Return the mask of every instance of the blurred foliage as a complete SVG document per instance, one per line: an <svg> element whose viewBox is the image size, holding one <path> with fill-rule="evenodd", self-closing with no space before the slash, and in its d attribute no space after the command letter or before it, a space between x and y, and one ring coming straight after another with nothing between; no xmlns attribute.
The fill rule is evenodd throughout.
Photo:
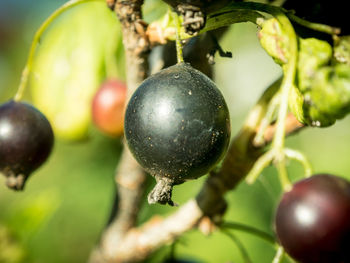
<svg viewBox="0 0 350 263"><path fill-rule="evenodd" d="M57 140L53 153L48 162L30 177L24 192L13 192L4 186L4 178L0 178L0 263L73 263L86 262L90 251L98 241L100 234L108 219L115 192L114 181L114 172L119 159L121 148L120 140L106 138L91 127L89 139L83 142L68 144ZM231 27L220 43L224 49L232 51L234 59L216 58L215 71L215 80L221 88L230 109L233 135L237 132L250 107L252 107L266 86L280 76L281 70L260 46L257 36L257 29L255 25L243 23ZM0 0L0 97L2 102L13 96L19 81L21 71L24 65L33 34L43 20L64 1ZM274 167L265 170L254 185L249 186L243 182L234 190L225 195L230 206L224 219L254 226L273 235L273 224L274 210L280 196L281 190ZM350 123L348 118L327 129L306 129L301 133L287 139L287 145L305 152L314 166L316 172L334 173L350 179L350 168L346 157L349 153L350 143L349 133ZM207 238L194 229L179 239L175 250L176 256L201 262L244 262L234 242L218 231ZM249 234L236 231L232 231L244 244L253 262L270 263L275 251L271 245ZM174 187L174 200L180 204L197 194L205 177ZM138 221L141 223L156 214L166 215L177 209L167 206L144 204ZM171 246L166 246L151 257L147 262L160 262L169 256ZM293 181L303 177L303 169L297 163L290 162L289 171ZM163 5L156 9L150 5L144 8L151 10L147 20L152 21L167 8ZM152 0L145 3L159 4L157 0ZM150 177L149 189L155 182Z"/></svg>
<svg viewBox="0 0 350 263"><path fill-rule="evenodd" d="M298 61L295 85L294 85L289 98L289 104L293 113L300 122L307 125L319 127L325 127L333 125L337 119L343 119L350 111L350 67L347 62L349 54L349 37L340 37L335 45L334 52L332 47L328 42L314 38L302 38L298 38L299 46ZM262 46L275 62L283 67L288 61L291 54L289 54L288 38L287 34L283 31L279 22L274 17L261 23L262 28L259 32L259 39Z"/></svg>
<svg viewBox="0 0 350 263"><path fill-rule="evenodd" d="M14 237L10 232L7 227L1 224L1 221L0 223L0 263L15 263L22 262L25 258L25 252L23 248Z"/></svg>
<svg viewBox="0 0 350 263"><path fill-rule="evenodd" d="M32 97L35 104L47 117L51 123L56 136L68 140L77 140L86 138L91 120L91 100L103 79L114 77L123 78L118 70L124 68L124 63L122 46L121 31L117 18L104 2L89 2L74 7L60 15L42 38L34 60L31 82Z"/></svg>

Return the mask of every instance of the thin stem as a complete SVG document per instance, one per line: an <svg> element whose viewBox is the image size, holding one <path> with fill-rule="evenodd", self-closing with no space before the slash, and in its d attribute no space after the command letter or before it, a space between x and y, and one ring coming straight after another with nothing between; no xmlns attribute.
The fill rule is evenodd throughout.
<svg viewBox="0 0 350 263"><path fill-rule="evenodd" d="M249 9L269 13L274 16L275 16L276 12L278 12L282 13L286 16L291 20L298 24L310 29L328 34L334 35L335 34L340 34L340 29L338 28L323 24L311 22L303 19L293 14L293 12L287 10L281 7L269 5L269 4L250 2L236 2L238 3L233 3L228 7L231 7L239 9Z"/></svg>
<svg viewBox="0 0 350 263"><path fill-rule="evenodd" d="M18 89L14 97L14 100L17 101L21 100L23 94L28 82L29 76L31 72L32 68L34 55L37 47L40 41L41 36L51 23L61 14L65 11L73 7L82 3L94 1L105 1L103 0L72 0L67 2L57 9L44 21L36 32L32 41L29 53L26 64L22 72L20 84Z"/></svg>
<svg viewBox="0 0 350 263"><path fill-rule="evenodd" d="M254 227L239 223L235 222L225 222L220 225L221 228L228 229L236 230L251 234L260 238L264 240L269 243L273 244L274 245L275 244L275 240L273 236L265 232Z"/></svg>
<svg viewBox="0 0 350 263"><path fill-rule="evenodd" d="M275 155L274 151L272 150L270 150L262 155L254 164L254 165L246 177L246 181L249 185L250 184L254 183L260 174L261 174L262 170L266 168L272 161Z"/></svg>
<svg viewBox="0 0 350 263"><path fill-rule="evenodd" d="M263 160L258 160L259 165L254 165L253 170L254 173L250 172L249 179L247 176L247 181L250 182L254 181L258 175L256 172L261 172L260 168L264 168L269 160L271 153L274 154L273 158L277 167L277 169L280 173L281 182L285 189L290 188L285 165L284 149L285 131L285 122L288 112L288 102L289 94L295 79L298 53L297 38L291 22L287 17L284 9L278 7L265 4L249 2L245 2L241 3L234 3L230 6L245 9L251 9L268 13L275 17L281 25L289 39L289 55L287 63L283 67L284 76L283 77L280 89L280 105L277 117L275 135L272 142L272 151L262 156Z"/></svg>
<svg viewBox="0 0 350 263"><path fill-rule="evenodd" d="M313 171L312 167L310 163L304 154L296 150L285 148L284 150L285 154L288 158L293 159L299 162L303 165L304 169L305 177L309 177L312 175Z"/></svg>
<svg viewBox="0 0 350 263"><path fill-rule="evenodd" d="M285 158L281 159L280 159L275 163L276 169L277 169L281 184L284 192L291 190L292 186L292 185L289 179L288 174L285 163Z"/></svg>
<svg viewBox="0 0 350 263"><path fill-rule="evenodd" d="M279 105L280 99L279 93L277 93L272 99L268 106L267 111L264 118L262 120L259 127L257 134L254 139L253 141L253 145L257 147L262 146L264 143L264 136L266 129L271 123L277 111Z"/></svg>
<svg viewBox="0 0 350 263"><path fill-rule="evenodd" d="M328 25L316 23L311 22L303 19L297 16L290 12L287 12L286 15L287 15L289 19L298 24L310 29L328 34L333 35L335 35L340 34L341 30L340 28L334 27Z"/></svg>
<svg viewBox="0 0 350 263"><path fill-rule="evenodd" d="M244 262L247 263L252 263L252 260L251 260L247 251L242 243L235 235L230 232L226 230L222 230L223 233L225 234L235 243L241 254Z"/></svg>
<svg viewBox="0 0 350 263"><path fill-rule="evenodd" d="M281 263L283 259L284 255L284 251L283 247L279 245L277 249L277 250L276 254L272 262L273 263Z"/></svg>
<svg viewBox="0 0 350 263"><path fill-rule="evenodd" d="M251 9L268 13L274 16L279 22L282 26L285 32L289 38L289 46L290 56L287 63L283 66L284 72L284 77L283 77L280 89L281 95L280 106L277 119L277 124L276 133L273 142L273 148L276 149L278 155L283 155L284 140L285 128L284 122L287 115L288 109L288 100L289 92L291 88L295 78L297 61L298 53L297 44L297 40L295 32L291 23L285 14L284 15L285 10L279 7L269 5L260 3L246 2L242 2L238 3L234 3L230 6L234 7L246 9Z"/></svg>
<svg viewBox="0 0 350 263"><path fill-rule="evenodd" d="M181 25L179 19L178 15L174 12L172 12L173 18L175 22L176 32L176 44L177 60L177 64L182 63L184 62L183 55L182 46L180 36Z"/></svg>
<svg viewBox="0 0 350 263"><path fill-rule="evenodd" d="M293 84L295 78L297 61L298 52L297 47L297 39L293 28L290 22L284 14L280 13L276 15L276 17L282 25L285 31L289 37L289 44L290 56L288 60L288 63L283 66L284 71L284 75L281 86L281 97L279 110L276 125L276 130L274 139L272 145L278 155L283 155L284 140L285 134L285 120L287 116L288 110L288 102L289 94Z"/></svg>
<svg viewBox="0 0 350 263"><path fill-rule="evenodd" d="M257 125L259 124L266 113L268 105L270 104L271 100L279 90L279 85L276 85L276 82L275 82L269 86L264 92L256 104L251 110L244 125L245 128L255 130Z"/></svg>

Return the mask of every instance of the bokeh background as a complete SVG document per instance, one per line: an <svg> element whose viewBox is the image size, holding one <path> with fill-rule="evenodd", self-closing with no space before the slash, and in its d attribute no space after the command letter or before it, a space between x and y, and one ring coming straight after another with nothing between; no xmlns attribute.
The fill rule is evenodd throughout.
<svg viewBox="0 0 350 263"><path fill-rule="evenodd" d="M113 177L122 149L120 139L109 138L98 131L91 124L88 139L78 142L69 142L57 139L52 155L46 163L30 177L24 192L14 192L6 188L4 178L0 176L0 263L73 263L86 262L92 248L97 244L100 234L108 219L115 194L115 189ZM237 132L249 110L266 87L282 74L280 69L258 44L256 26L244 23L231 26L220 42L223 48L233 53L233 59L216 57L215 72L215 80L227 100L231 116L233 135ZM60 0L0 0L0 102L2 103L12 98L16 91L34 33L47 16L66 1ZM315 171L336 174L350 179L350 168L348 158L350 151L350 119L346 118L327 129L309 128L287 139L287 144L304 152L312 163ZM281 189L274 168L267 168L254 185L247 185L244 181L233 191L225 195L230 205L225 217L226 221L239 222L254 226L272 234L274 211L281 194ZM195 260L199 262L244 262L235 243L222 233L216 232L208 238L195 229L180 238L175 247L175 254L178 258ZM231 231L239 238L246 248L253 262L271 262L275 252L275 248L257 237L246 233ZM181 204L196 194L205 177L174 188L174 200ZM155 205L151 206L145 203L139 218L140 224L155 214L166 215L177 209L166 206ZM159 1L147 0L148 19L152 20L162 10ZM288 170L293 181L303 178L303 171L299 164L290 161ZM150 258L148 262L160 262L170 254L171 246L166 246ZM31 101L31 92L25 92L25 100ZM149 189L155 182L150 177Z"/></svg>

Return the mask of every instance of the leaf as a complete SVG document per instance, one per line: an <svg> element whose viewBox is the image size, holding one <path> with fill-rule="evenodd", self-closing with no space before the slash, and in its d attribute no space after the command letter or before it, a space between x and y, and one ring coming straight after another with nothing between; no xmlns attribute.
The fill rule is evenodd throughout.
<svg viewBox="0 0 350 263"><path fill-rule="evenodd" d="M323 41L313 38L309 38L305 39L299 38L299 48L298 71L298 87L302 92L310 89L313 81L314 76L319 68L328 64L332 57L332 48L327 42Z"/></svg>
<svg viewBox="0 0 350 263"><path fill-rule="evenodd" d="M232 24L244 22L249 22L256 23L257 20L264 18L261 14L252 10L245 10L239 9L232 7L229 7L218 10L217 12L211 14L207 17L206 26L197 34L200 34L223 27L229 26ZM147 33L149 37L151 42L155 42L159 43L164 44L168 41L174 41L176 32L176 24L171 14L170 9L166 14L159 19L151 23L147 29ZM184 27L181 27L179 34L181 39L188 39L194 36L188 34L184 32ZM183 18L184 17L180 16L180 22L183 23Z"/></svg>
<svg viewBox="0 0 350 263"><path fill-rule="evenodd" d="M301 101L299 96L296 98L290 97L290 106L292 111L299 121L308 125L320 127L327 127L335 123L336 120L344 117L350 110L350 66L346 64L335 63L331 66L332 58L332 48L327 42L312 38L306 39L299 39L298 80L297 80L299 91L303 98Z"/></svg>
<svg viewBox="0 0 350 263"><path fill-rule="evenodd" d="M274 59L276 63L282 65L287 63L290 55L288 49L289 51L289 39L287 35L283 30L282 25L274 18L262 21L261 27L262 27L258 35L260 42L262 46L270 56Z"/></svg>
<svg viewBox="0 0 350 263"><path fill-rule="evenodd" d="M350 65L350 36L344 36L337 38L335 42L334 53L334 57L337 63L343 63L349 65Z"/></svg>
<svg viewBox="0 0 350 263"><path fill-rule="evenodd" d="M12 231L16 236L20 237L22 241L28 241L30 237L34 235L38 231L43 228L60 206L62 201L61 198L55 189L47 189L35 194L35 196L27 196L27 198L20 203L17 203L12 215L8 219L7 225Z"/></svg>
<svg viewBox="0 0 350 263"><path fill-rule="evenodd" d="M350 112L350 66L343 64L338 64L333 67L329 66L321 68L315 75L309 91L304 95L308 100L304 107L307 120L307 124L315 126L326 127L332 125L337 119L341 119Z"/></svg>
<svg viewBox="0 0 350 263"><path fill-rule="evenodd" d="M49 119L57 137L69 140L79 140L87 137L89 126L91 122L91 100L100 83L106 76L106 71L112 71L108 65L112 63L109 58L115 53L111 48L116 51L121 40L118 21L114 13L109 10L104 2L89 2L74 7L59 17L43 37L40 46L37 51L33 67L33 72L30 84L34 103ZM115 41L116 45L111 45L111 41Z"/></svg>
<svg viewBox="0 0 350 263"><path fill-rule="evenodd" d="M0 223L0 263L17 263L24 262L25 256L25 251L21 244L20 244L8 229L6 226L1 224L1 221Z"/></svg>
<svg viewBox="0 0 350 263"><path fill-rule="evenodd" d="M303 95L298 88L294 84L292 88L291 88L288 100L289 107L291 111L299 122L302 123L306 123L305 115L304 110L303 103L304 105L304 99Z"/></svg>

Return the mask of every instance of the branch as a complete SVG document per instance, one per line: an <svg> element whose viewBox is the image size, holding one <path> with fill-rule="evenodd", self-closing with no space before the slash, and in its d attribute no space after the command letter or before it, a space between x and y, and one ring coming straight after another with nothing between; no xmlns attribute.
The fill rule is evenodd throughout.
<svg viewBox="0 0 350 263"><path fill-rule="evenodd" d="M287 134L290 134L300 130L301 129L305 127L305 126L298 121L292 113L289 113L285 121L285 129ZM264 134L264 140L265 142L269 142L272 141L274 134L275 134L276 126L275 124L271 125L266 129L266 130Z"/></svg>
<svg viewBox="0 0 350 263"><path fill-rule="evenodd" d="M99 247L93 251L90 257L90 262L105 262L114 256L114 249L121 244L124 236L135 224L144 192L146 176L144 171L138 164L129 151L124 142L124 149L119 166L116 172L116 182L118 191L116 199L117 201L113 210L114 214L111 215L111 221L107 228L102 235ZM127 75L128 99L140 84L147 77L148 65L149 43L145 35L145 25L142 21L141 7L144 0L123 0L113 1L107 0L107 4L114 9L122 25L123 39L126 56L126 63L128 66Z"/></svg>

